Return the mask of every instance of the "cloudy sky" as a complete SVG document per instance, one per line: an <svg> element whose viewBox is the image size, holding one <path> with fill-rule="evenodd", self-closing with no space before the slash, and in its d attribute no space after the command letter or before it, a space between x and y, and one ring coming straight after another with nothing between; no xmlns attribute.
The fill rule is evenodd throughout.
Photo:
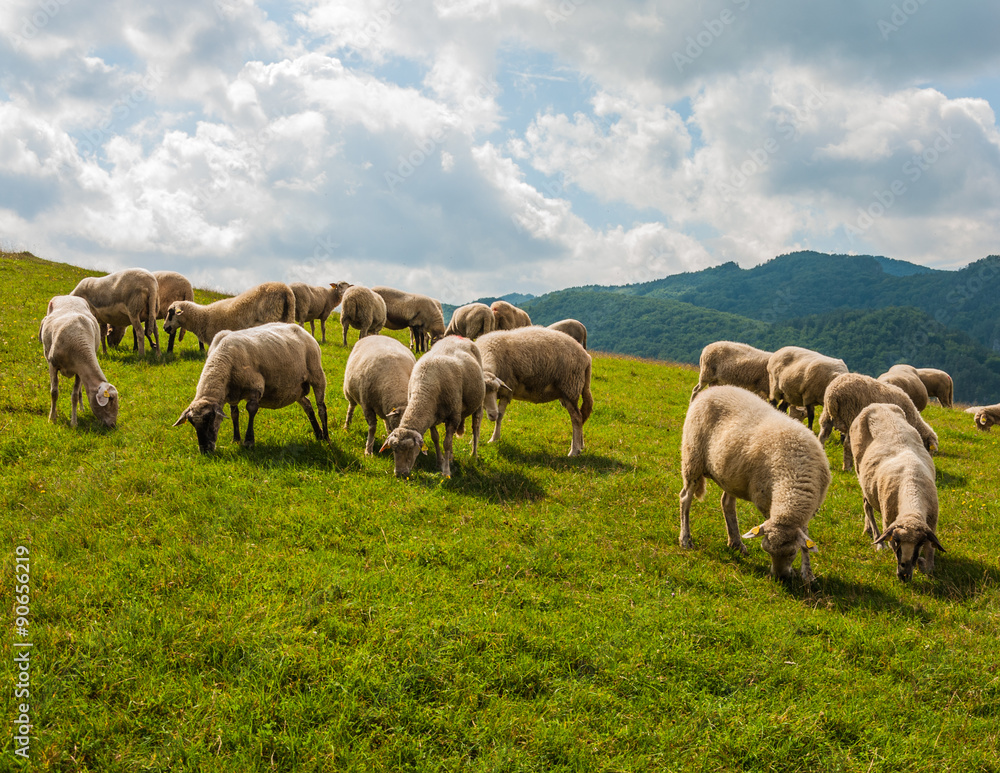
<svg viewBox="0 0 1000 773"><path fill-rule="evenodd" d="M238 291L264 280L386 284L430 294L452 303L511 292L539 293L581 284L637 282L735 260L746 268L794 249L877 254L951 269L1000 251L1000 138L995 111L1000 104L1000 4L971 0L846 0L836 3L813 0L305 0L283 3L236 0L177 0L170 4L120 0L5 0L0 7L0 247L30 250L45 258L108 270L135 265L180 270L201 286Z"/></svg>

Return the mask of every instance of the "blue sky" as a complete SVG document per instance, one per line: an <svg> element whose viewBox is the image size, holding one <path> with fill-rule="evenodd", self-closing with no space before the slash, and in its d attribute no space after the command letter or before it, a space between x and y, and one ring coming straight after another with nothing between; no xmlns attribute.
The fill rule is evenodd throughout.
<svg viewBox="0 0 1000 773"><path fill-rule="evenodd" d="M1000 7L972 0L816 3L750 0L606 2L592 0L303 0L293 3L178 0L166 13L153 3L11 0L0 11L0 245L30 250L42 257L107 270L132 266L183 271L199 285L237 292L264 280L387 284L433 295L451 304L511 292L540 293L575 285L638 282L734 260L748 267L795 249L879 254L941 268L956 268L1000 250L1000 135L997 124Z"/></svg>

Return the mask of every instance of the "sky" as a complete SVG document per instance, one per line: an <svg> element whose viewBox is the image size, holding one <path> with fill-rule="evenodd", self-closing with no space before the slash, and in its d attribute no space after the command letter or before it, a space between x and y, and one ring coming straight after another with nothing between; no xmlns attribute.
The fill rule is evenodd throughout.
<svg viewBox="0 0 1000 773"><path fill-rule="evenodd" d="M176 0L168 5L134 0L6 0L0 7L0 247L107 272L132 266L182 271L198 286L236 292L267 280L385 284L457 303L515 292L537 294L584 284L627 284L734 261L746 268L794 250L883 255L938 268L958 268L1000 250L1000 138L995 111L1000 104L1000 4L971 0L844 1L811 0L305 0L281 3L250 0Z"/></svg>

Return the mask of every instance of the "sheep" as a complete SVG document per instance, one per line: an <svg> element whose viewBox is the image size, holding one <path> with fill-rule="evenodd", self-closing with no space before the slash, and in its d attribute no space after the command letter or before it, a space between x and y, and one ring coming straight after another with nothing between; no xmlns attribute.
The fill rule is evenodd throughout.
<svg viewBox="0 0 1000 773"><path fill-rule="evenodd" d="M386 305L381 296L366 287L359 285L351 285L342 281L338 286L342 291L341 314L341 323L343 331L343 346L347 347L348 329L353 327L359 330L359 340L369 335L376 335L386 325Z"/></svg>
<svg viewBox="0 0 1000 773"><path fill-rule="evenodd" d="M210 345L218 333L223 330L237 331L272 322L291 323L295 321L295 298L290 286L280 282L265 282L233 297L224 299L205 305L198 304L191 301L176 301L168 307L163 327L168 334L182 327L194 333L202 344Z"/></svg>
<svg viewBox="0 0 1000 773"><path fill-rule="evenodd" d="M484 370L497 376L505 386L497 392L497 406L487 404L487 416L496 423L489 443L500 441L502 421L507 407L512 399L541 403L558 400L569 413L572 426L572 438L569 456L578 456L584 449L583 425L592 413L593 399L590 388L592 363L590 356L579 343L565 333L538 326L530 326L507 331L494 331L479 338L477 344L482 354Z"/></svg>
<svg viewBox="0 0 1000 773"><path fill-rule="evenodd" d="M587 328L583 323L575 319L567 318L548 325L549 329L557 330L571 336L576 340L586 349L587 347Z"/></svg>
<svg viewBox="0 0 1000 773"><path fill-rule="evenodd" d="M942 370L930 368L918 368L917 372L927 391L929 398L936 397L942 406L949 409L953 407L953 381L950 375Z"/></svg>
<svg viewBox="0 0 1000 773"><path fill-rule="evenodd" d="M783 410L788 406L803 406L806 411L809 429L813 429L816 404L821 404L826 387L836 376L849 371L843 360L832 358L802 347L786 346L773 353L768 360L769 398L771 404Z"/></svg>
<svg viewBox="0 0 1000 773"><path fill-rule="evenodd" d="M432 345L445 334L442 308L439 301L428 296L399 290L384 286L375 286L370 289L382 297L386 305L386 321L384 327L390 330L410 329L411 337L411 345L417 351L427 351L428 344Z"/></svg>
<svg viewBox="0 0 1000 773"><path fill-rule="evenodd" d="M707 477L714 480L723 491L721 503L731 548L745 554L749 553L742 540L761 536L763 549L771 555L771 576L782 578L790 575L797 551L802 552L801 577L807 583L814 580L808 554L817 550L807 532L809 522L821 506L831 481L831 475L825 453L816 436L799 422L776 411L758 396L740 387L721 385L704 390L689 406L682 433L681 464L683 487L680 493L680 546L692 548L689 520L692 499L704 497ZM751 501L765 517L765 521L741 536L737 518L736 499Z"/></svg>
<svg viewBox="0 0 1000 773"><path fill-rule="evenodd" d="M310 322L312 336L315 336L315 321L319 319L321 326L322 343L326 343L325 324L328 318L336 307L342 302L342 292L338 284L330 283L329 288L311 285L301 282L294 282L289 285L295 297L295 321L304 327L305 322Z"/></svg>
<svg viewBox="0 0 1000 773"><path fill-rule="evenodd" d="M476 461L483 408L487 395L505 387L495 375L483 373L481 356L476 343L462 337L450 336L438 341L414 366L408 385L406 406L398 426L390 432L379 452L391 449L394 455L395 476L407 478L419 453L423 448L423 434L429 430L435 445L437 459L444 477L450 478L450 467L453 456L452 444L454 435L462 436L466 417L472 416L472 460ZM439 442L438 423L445 426L444 453Z"/></svg>
<svg viewBox="0 0 1000 773"><path fill-rule="evenodd" d="M877 403L868 406L855 418L850 427L850 438L857 455L857 476L863 493L864 531L872 537L878 551L887 540L897 556L897 577L905 583L911 579L915 562L924 575L933 574L935 550L945 551L936 534L938 519L938 501L934 464L919 435L898 405ZM876 509L882 514L882 530L881 535L873 515Z"/></svg>
<svg viewBox="0 0 1000 773"><path fill-rule="evenodd" d="M496 321L495 330L510 330L521 327L531 326L532 324L530 317L525 311L503 300L497 300L492 303L490 307L494 315Z"/></svg>
<svg viewBox="0 0 1000 773"><path fill-rule="evenodd" d="M887 372L878 376L878 381L896 386L903 390L911 399L918 413L926 408L928 401L928 392L915 367L905 364L892 365Z"/></svg>
<svg viewBox="0 0 1000 773"><path fill-rule="evenodd" d="M850 440L850 426L864 408L873 403L887 403L899 406L910 424L918 432L925 447L930 453L938 449L938 436L920 415L909 396L900 388L863 374L850 373L840 375L830 382L824 396L824 409L820 422L820 443L825 443L835 427L840 433L844 448L843 471L850 471L853 465L853 451Z"/></svg>
<svg viewBox="0 0 1000 773"><path fill-rule="evenodd" d="M145 322L144 337L136 336L140 358L145 355L144 339L148 337L154 349L159 356L158 331L156 325L158 306L158 290L156 278L148 271L139 267L120 271L101 277L84 277L69 295L85 298L101 328L100 333L102 353L107 354L107 326L132 326L136 331Z"/></svg>
<svg viewBox="0 0 1000 773"><path fill-rule="evenodd" d="M161 320L166 318L167 310L172 302L179 300L193 301L194 297L192 283L181 274L173 271L157 271L152 272L157 281L158 293L158 309L156 319ZM126 326L110 326L107 332L107 342L113 346L118 346L124 336ZM169 332L167 353L172 353L177 329ZM138 350L138 337L137 333L133 327L133 336L134 340L133 351ZM183 341L185 332L183 327L176 339ZM204 350L204 343L199 341L200 350Z"/></svg>
<svg viewBox="0 0 1000 773"><path fill-rule="evenodd" d="M298 401L308 417L317 440L329 440L325 399L326 379L322 366L320 345L303 328L291 322L274 322L236 331L223 330L216 334L210 346L194 397L173 426L189 422L194 426L202 454L214 451L226 404L230 404L235 443L241 443L238 402L246 401L248 421L244 446L251 449L255 444L254 418L259 408L280 409ZM311 387L314 392L320 419L318 423L308 396Z"/></svg>
<svg viewBox="0 0 1000 773"><path fill-rule="evenodd" d="M38 335L43 347L43 354L49 365L51 403L48 421L55 423L59 375L75 377L71 398L71 427L77 427L77 407L81 402L81 388L85 388L91 409L97 419L108 428L115 428L119 407L119 396L116 388L108 382L98 363L97 348L101 339L101 327L86 300L72 296L55 296L49 302L46 315L41 322Z"/></svg>
<svg viewBox="0 0 1000 773"><path fill-rule="evenodd" d="M444 336L458 335L474 340L486 333L492 332L495 328L495 319L489 307L482 303L477 302L460 307L455 310L445 331Z"/></svg>
<svg viewBox="0 0 1000 773"><path fill-rule="evenodd" d="M1000 404L988 406L975 406L966 409L966 412L973 413L974 417L975 426L981 431L989 432L993 425L1000 423Z"/></svg>
<svg viewBox="0 0 1000 773"><path fill-rule="evenodd" d="M347 360L344 373L343 390L348 406L344 429L348 430L356 406L360 406L369 428L365 449L365 455L373 454L377 419L383 419L388 434L397 427L407 404L407 388L410 375L416 361L414 354L403 344L390 336L369 336L358 341L353 348Z"/></svg>
<svg viewBox="0 0 1000 773"><path fill-rule="evenodd" d="M765 399L769 397L769 379L767 366L772 353L758 349L747 344L729 341L717 341L705 346L701 352L699 381L692 390L691 401L701 391L707 387L719 384L739 386Z"/></svg>

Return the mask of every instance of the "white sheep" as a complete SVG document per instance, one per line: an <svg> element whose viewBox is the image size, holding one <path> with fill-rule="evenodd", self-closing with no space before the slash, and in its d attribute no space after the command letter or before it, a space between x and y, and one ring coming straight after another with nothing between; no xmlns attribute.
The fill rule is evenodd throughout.
<svg viewBox="0 0 1000 773"><path fill-rule="evenodd" d="M456 335L474 340L486 333L492 332L495 328L495 319L490 307L485 304L476 302L459 307L454 311L444 334L446 336Z"/></svg>
<svg viewBox="0 0 1000 773"><path fill-rule="evenodd" d="M178 272L170 271L154 271L153 276L157 279L158 295L158 303L157 320L164 320L171 303L178 300L193 301L194 297L192 284L188 279ZM107 332L107 342L113 346L117 346L124 336L126 326L110 326ZM181 328L178 336L176 329L169 332L167 353L172 353L176 335L178 341L183 341L185 330ZM133 336L134 340L133 351L138 351L138 332L133 328ZM199 342L200 349L204 350L204 344Z"/></svg>
<svg viewBox="0 0 1000 773"><path fill-rule="evenodd" d="M87 301L80 297L66 296L55 296L49 302L46 315L41 321L39 335L45 357L49 365L51 403L48 421L55 423L59 375L75 377L71 400L71 427L77 427L77 408L81 401L81 388L85 389L92 412L108 429L115 426L119 409L119 396L115 387L108 382L98 362L97 349L101 339L100 326Z"/></svg>
<svg viewBox="0 0 1000 773"><path fill-rule="evenodd" d="M953 381L950 375L942 370L931 368L918 368L917 372L928 393L928 397L936 397L943 408L953 408Z"/></svg>
<svg viewBox="0 0 1000 773"><path fill-rule="evenodd" d="M897 364L890 367L888 371L878 376L878 381L896 386L904 391L911 399L918 412L924 410L928 403L928 391L915 367L905 364Z"/></svg>
<svg viewBox="0 0 1000 773"><path fill-rule="evenodd" d="M368 336L355 343L345 366L343 391L349 405L343 429L349 429L355 407L360 406L369 428L365 449L365 455L373 454L376 428L378 418L383 419L388 434L397 427L407 404L407 389L410 376L416 361L414 354L404 345L394 338L387 336Z"/></svg>
<svg viewBox="0 0 1000 773"><path fill-rule="evenodd" d="M813 430L815 406L821 404L827 385L838 375L849 372L843 360L833 358L805 348L794 346L786 346L775 351L768 360L769 398L771 404L782 410L789 406L802 406L806 411L809 429Z"/></svg>
<svg viewBox="0 0 1000 773"><path fill-rule="evenodd" d="M329 287L314 286L301 282L294 282L289 285L295 297L295 321L304 327L305 322L310 322L312 334L315 338L315 320L320 320L322 341L326 343L325 325L328 318L342 300L342 292L338 284L330 283Z"/></svg>
<svg viewBox="0 0 1000 773"><path fill-rule="evenodd" d="M482 355L484 370L497 376L505 386L498 391L496 406L487 404L487 416L496 423L489 443L500 441L502 423L507 407L512 399L541 403L558 400L569 413L572 426L572 438L569 456L579 455L584 448L583 426L593 411L593 399L590 388L592 365L591 357L579 343L565 333L538 326L531 326L489 333L476 340Z"/></svg>
<svg viewBox="0 0 1000 773"><path fill-rule="evenodd" d="M587 328L583 323L575 319L567 318L548 325L549 329L556 330L565 333L576 340L586 349L587 347Z"/></svg>
<svg viewBox="0 0 1000 773"><path fill-rule="evenodd" d="M531 326L532 324L530 317L527 312L503 300L497 300L492 303L490 308L494 315L496 321L495 330L499 331L517 329L515 328Z"/></svg>
<svg viewBox="0 0 1000 773"><path fill-rule="evenodd" d="M700 357L699 381L692 390L691 401L701 390L714 385L727 385L738 386L754 393L764 399L768 399L770 386L767 365L772 353L743 343L728 341L717 341L703 347Z"/></svg>
<svg viewBox="0 0 1000 773"><path fill-rule="evenodd" d="M87 277L81 280L70 294L84 299L89 303L91 310L101 327L100 331L102 352L106 354L107 326L132 326L135 331L144 323L144 336L136 336L140 357L145 355L144 339L148 337L154 349L159 356L158 330L156 324L158 308L158 289L156 279L151 272L140 268L133 268L112 273L102 277Z"/></svg>
<svg viewBox="0 0 1000 773"><path fill-rule="evenodd" d="M244 447L254 447L254 418L259 408L279 409L296 402L301 405L310 421L317 440L329 440L325 401L326 379L322 366L320 346L310 334L295 323L267 323L243 330L218 332L212 342L193 399L173 426L189 422L195 427L201 453L214 452L226 404L230 404L235 443L241 443L238 402L246 401L248 419ZM308 396L311 387L314 392L320 419L318 423Z"/></svg>
<svg viewBox="0 0 1000 773"><path fill-rule="evenodd" d="M428 347L444 336L445 328L442 309L440 301L425 295L403 291L385 286L377 286L370 288L382 297L386 306L386 319L384 327L390 330L398 330L409 328L411 336L411 346L418 351L426 351Z"/></svg>
<svg viewBox="0 0 1000 773"><path fill-rule="evenodd" d="M877 403L865 408L855 419L850 428L850 436L857 458L857 476L862 490L865 524L864 531L872 536L877 550L888 540L897 557L897 577L905 582L911 579L915 562L924 574L933 574L935 550L945 551L936 535L939 512L934 464L918 433L909 423L902 409L896 405ZM881 535L874 517L874 509L882 514Z"/></svg>
<svg viewBox="0 0 1000 773"><path fill-rule="evenodd" d="M854 462L850 436L850 427L856 417L869 405L875 403L893 404L900 407L909 423L919 434L926 449L931 453L938 449L938 436L921 416L908 395L898 387L863 374L849 373L838 376L830 382L824 396L824 409L820 421L819 443L825 444L834 429L839 430L843 443L843 471L850 471Z"/></svg>
<svg viewBox="0 0 1000 773"><path fill-rule="evenodd" d="M463 435L465 419L472 416L472 460L476 461L484 401L489 391L494 393L503 386L496 377L483 372L481 357L476 343L464 338L449 336L438 341L414 366L408 385L406 408L397 428L390 432L380 451L393 450L396 477L407 477L424 445L423 436L429 430L435 445L437 459L444 477L449 478L453 451L453 435ZM445 425L444 450L442 454L437 427L440 423Z"/></svg>
<svg viewBox="0 0 1000 773"><path fill-rule="evenodd" d="M989 406L975 406L967 408L966 412L974 414L974 418L975 426L981 431L989 432L993 425L1000 423L1000 404L996 404Z"/></svg>
<svg viewBox="0 0 1000 773"><path fill-rule="evenodd" d="M798 551L802 552L801 575L806 583L814 580L808 554L817 550L807 531L809 522L821 506L831 480L828 461L821 445L813 433L800 423L776 411L760 397L738 387L722 385L703 390L690 404L684 424L681 444L681 468L683 488L680 494L680 546L692 548L689 520L692 499L704 497L707 478L715 481L723 491L721 503L731 548L746 554L747 549L741 540L761 536L763 549L771 555L771 575L781 578L791 574L793 562ZM765 521L741 536L737 518L736 499L752 502L764 514Z"/></svg>
<svg viewBox="0 0 1000 773"><path fill-rule="evenodd" d="M292 323L295 319L295 298L290 286L280 282L265 282L231 298L222 299L206 305L202 305L189 301L176 301L168 307L163 331L170 333L180 328L189 330L196 335L201 343L209 346L221 330L241 330L272 322Z"/></svg>
<svg viewBox="0 0 1000 773"><path fill-rule="evenodd" d="M386 305L382 297L369 288L359 285L352 285L342 281L338 286L342 292L341 313L341 323L343 331L343 345L347 347L348 332L351 326L359 330L359 340L367 336L377 334L386 324Z"/></svg>

